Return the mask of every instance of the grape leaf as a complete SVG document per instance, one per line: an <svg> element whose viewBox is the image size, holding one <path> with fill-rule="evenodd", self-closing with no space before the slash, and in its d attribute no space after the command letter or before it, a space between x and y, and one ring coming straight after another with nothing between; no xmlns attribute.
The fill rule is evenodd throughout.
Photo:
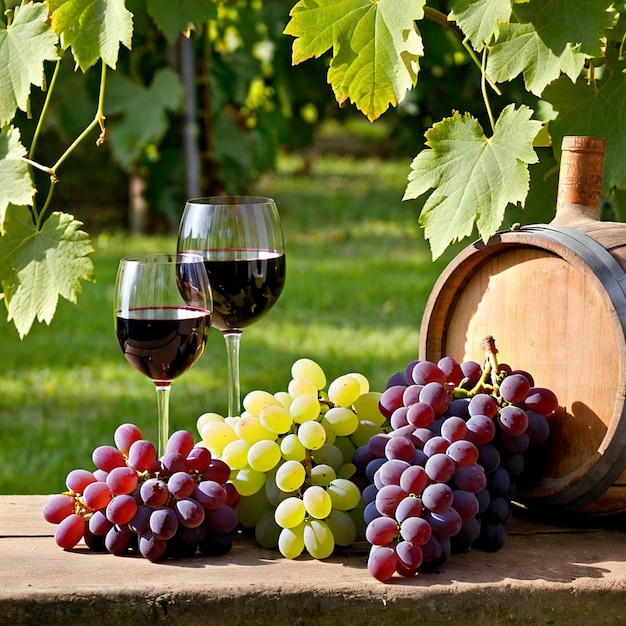
<svg viewBox="0 0 626 626"><path fill-rule="evenodd" d="M132 43L133 17L131 12L126 9L124 0L48 0L52 13L52 28L60 37L63 50L71 47L73 55L83 73L100 59L114 70L117 64L120 43L130 49Z"/></svg>
<svg viewBox="0 0 626 626"><path fill-rule="evenodd" d="M449 19L456 22L464 33L470 40L477 51L481 51L491 38L498 35L500 22L509 22L511 14L511 0L457 0L452 3Z"/></svg>
<svg viewBox="0 0 626 626"><path fill-rule="evenodd" d="M34 225L28 207L10 205L7 211L7 233L0 238L0 272L9 321L13 320L21 339L27 334L36 318L40 322L50 323L56 310L59 295L74 303L82 289L80 280L93 280L93 265L89 256L93 250L87 234L79 229L82 224L66 213L53 212L38 231Z"/></svg>
<svg viewBox="0 0 626 626"><path fill-rule="evenodd" d="M606 137L606 150L603 177L603 191L616 187L626 188L626 62L624 58L619 59L617 49L612 48L607 51L607 58L612 71L604 73L602 80L590 85L585 81L581 80L574 84L569 80L562 78L550 85L544 92L544 97L560 115L549 126L556 154L559 154L563 135L581 135Z"/></svg>
<svg viewBox="0 0 626 626"><path fill-rule="evenodd" d="M372 121L386 111L390 105L395 106L416 83L419 70L419 59L423 54L422 39L415 22L423 18L425 0L339 0L300 0L292 10L291 19L284 32L295 36L292 59L294 64L314 56L319 56L332 46L333 54L327 78L339 103L349 100Z"/></svg>
<svg viewBox="0 0 626 626"><path fill-rule="evenodd" d="M123 117L111 120L108 126L110 143L115 158L124 168L129 169L141 156L149 143L158 143L167 131L168 127L167 111L175 111L182 105L184 93L179 76L172 70L164 68L157 71L150 86L146 88L117 73L110 77L105 99L107 112L111 115L123 112Z"/></svg>
<svg viewBox="0 0 626 626"><path fill-rule="evenodd" d="M540 95L548 84L564 73L573 81L577 79L587 57L600 56L604 48L604 31L614 23L615 15L607 10L612 4L612 0L599 0L591 3L581 0L530 0L530 2L516 5L513 12L518 23L501 24L498 40L491 46L486 70L488 75L497 82L510 81L522 72L526 88L536 95ZM578 42L575 46L569 42Z"/></svg>
<svg viewBox="0 0 626 626"><path fill-rule="evenodd" d="M4 221L6 211L10 203L28 205L32 204L35 191L28 166L22 159L26 154L26 148L20 143L20 130L11 126L5 126L0 132L0 235L4 235Z"/></svg>
<svg viewBox="0 0 626 626"><path fill-rule="evenodd" d="M454 112L452 116L437 123L426 132L427 147L413 160L404 199L414 199L430 189L434 189L424 206L419 220L430 242L433 259L439 257L448 245L471 234L475 222L482 240L487 241L502 222L507 203L524 203L528 191L529 179L528 164L538 161L532 143L542 124L529 118L533 111L524 105L517 109L509 104L502 112L495 125L493 135L487 139L478 121L469 115Z"/></svg>
<svg viewBox="0 0 626 626"><path fill-rule="evenodd" d="M44 75L43 70L43 61L58 59L57 37L47 24L48 11L45 4L33 2L16 7L13 21L8 29L0 29L0 128L10 122L18 109L26 112L31 85L42 87ZM28 54L23 53L28 49Z"/></svg>
<svg viewBox="0 0 626 626"><path fill-rule="evenodd" d="M185 31L191 26L199 27L207 20L217 18L217 11L216 0L180 0L176 2L163 2L163 0L147 0L146 4L149 13L157 25L163 32L170 43L174 43L181 31Z"/></svg>

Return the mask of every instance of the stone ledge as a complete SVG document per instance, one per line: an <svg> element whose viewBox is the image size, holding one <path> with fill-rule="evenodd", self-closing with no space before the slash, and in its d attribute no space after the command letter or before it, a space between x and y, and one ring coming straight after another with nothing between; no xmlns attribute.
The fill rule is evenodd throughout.
<svg viewBox="0 0 626 626"><path fill-rule="evenodd" d="M140 557L116 557L79 548L65 553L57 547L52 538L54 527L43 520L41 510L46 496L0 496L0 624L54 624L85 623L92 625L199 624L305 624L309 625L422 624L619 624L626 623L626 537L621 529L550 526L515 516L509 526L509 538L504 548L495 554L476 551L454 555L440 572L420 575L415 579L396 579L386 585L375 581L366 570L366 554L341 554L322 562L306 557L291 561L262 548L247 538L237 539L232 551L221 557L196 557L154 564Z"/></svg>

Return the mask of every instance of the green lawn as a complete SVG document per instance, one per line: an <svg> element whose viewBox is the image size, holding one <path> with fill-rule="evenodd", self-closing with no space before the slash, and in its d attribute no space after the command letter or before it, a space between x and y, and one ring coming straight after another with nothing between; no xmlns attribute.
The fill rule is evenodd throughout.
<svg viewBox="0 0 626 626"><path fill-rule="evenodd" d="M242 394L257 388L273 392L286 389L292 362L305 355L322 364L329 379L356 370L368 376L373 389L382 390L388 377L417 355L421 315L432 285L454 251L434 263L416 221L417 206L401 201L409 166L408 161L389 162L321 157L307 176L297 175L298 158L284 158L278 173L261 181L255 192L276 198L283 222L287 248L287 282L279 303L265 319L244 332L241 349ZM61 301L51 326L36 325L22 342L3 314L0 324L0 351L3 363L0 379L0 494L47 493L62 490L66 473L77 466L92 469L91 452L98 445L111 443L114 429L122 422L135 422L153 442L156 436L155 393L151 382L125 363L113 332L112 301L114 280L120 256L142 251L175 250L175 236L133 238L111 234L98 236L94 242L97 283L85 285L77 306ZM205 411L226 411L226 362L223 338L213 331L202 359L172 386L170 428L195 430L196 418Z"/></svg>

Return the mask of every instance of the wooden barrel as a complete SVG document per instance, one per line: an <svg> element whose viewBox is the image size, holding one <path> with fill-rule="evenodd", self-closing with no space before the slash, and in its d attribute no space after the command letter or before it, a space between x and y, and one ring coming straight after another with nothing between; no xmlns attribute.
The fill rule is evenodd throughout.
<svg viewBox="0 0 626 626"><path fill-rule="evenodd" d="M568 202L550 225L535 225L496 234L486 245L479 241L462 251L441 274L427 302L420 333L420 358L435 361L446 355L461 360L484 361L481 339L490 334L495 338L501 361L532 373L537 385L550 388L558 395L559 409L550 419L550 437L544 446L528 458L528 471L517 497L528 508L548 512L574 512L582 516L626 514L626 297L626 225L599 221L590 216L589 206Z"/></svg>

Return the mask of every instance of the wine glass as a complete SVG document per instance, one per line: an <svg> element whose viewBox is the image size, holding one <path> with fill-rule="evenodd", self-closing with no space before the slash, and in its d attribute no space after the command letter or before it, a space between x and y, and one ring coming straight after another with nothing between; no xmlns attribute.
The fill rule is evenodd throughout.
<svg viewBox="0 0 626 626"><path fill-rule="evenodd" d="M214 299L213 326L222 332L226 342L228 369L228 416L240 415L239 347L242 330L261 319L275 304L284 286L286 269L283 235L279 215L274 200L270 198L246 196L215 196L188 200L181 219L178 240L178 251L201 254L204 258Z"/></svg>
<svg viewBox="0 0 626 626"><path fill-rule="evenodd" d="M114 301L115 331L121 348L128 362L154 382L157 394L158 433L157 438L159 455L164 454L169 434L169 399L171 382L194 364L203 352L211 325L212 311L212 296L203 258L192 254L144 254L121 259L117 275Z"/></svg>

